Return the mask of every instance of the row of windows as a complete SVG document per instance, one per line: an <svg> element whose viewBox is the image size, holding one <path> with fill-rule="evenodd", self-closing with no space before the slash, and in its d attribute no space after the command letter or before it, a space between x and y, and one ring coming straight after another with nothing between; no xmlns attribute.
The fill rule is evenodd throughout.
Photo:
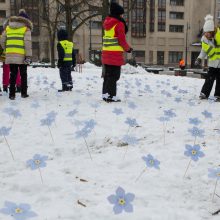
<svg viewBox="0 0 220 220"><path fill-rule="evenodd" d="M169 51L168 58L168 62L171 63L178 63L181 58L183 58L183 52L177 51ZM157 51L157 64L160 65L164 65L164 51ZM144 62L145 58L145 51L133 51L133 54L135 58L140 60L140 57ZM153 63L153 51L149 51L149 62L152 63Z"/></svg>

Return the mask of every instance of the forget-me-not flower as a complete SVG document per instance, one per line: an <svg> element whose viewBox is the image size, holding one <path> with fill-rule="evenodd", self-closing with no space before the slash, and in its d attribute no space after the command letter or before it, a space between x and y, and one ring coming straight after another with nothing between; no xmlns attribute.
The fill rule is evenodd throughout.
<svg viewBox="0 0 220 220"><path fill-rule="evenodd" d="M200 158L205 156L205 154L200 150L200 146L198 145L196 145L192 146L187 144L186 146L185 144L186 151L184 153L185 156L189 157L194 161L198 161L199 159Z"/></svg>
<svg viewBox="0 0 220 220"><path fill-rule="evenodd" d="M28 160L26 163L27 166L31 168L31 170L34 170L40 168L46 167L47 163L46 165L46 160L48 160L48 156L44 156L37 154L35 154L33 158L33 159Z"/></svg>
<svg viewBox="0 0 220 220"><path fill-rule="evenodd" d="M146 166L150 168L155 167L153 168L160 169L159 164L160 166L160 161L156 159L150 154L148 154L147 157L143 156L142 159L146 162Z"/></svg>
<svg viewBox="0 0 220 220"><path fill-rule="evenodd" d="M192 129L188 129L189 133L190 132L192 136L197 137L204 137L204 132L206 132L202 129L196 128L198 127L193 127Z"/></svg>
<svg viewBox="0 0 220 220"><path fill-rule="evenodd" d="M122 213L123 209L126 212L130 213L133 212L133 207L131 203L134 200L135 196L133 193L125 193L125 190L123 188L119 187L118 187L115 194L108 196L108 201L112 204L114 204L113 210L115 214L119 214Z"/></svg>

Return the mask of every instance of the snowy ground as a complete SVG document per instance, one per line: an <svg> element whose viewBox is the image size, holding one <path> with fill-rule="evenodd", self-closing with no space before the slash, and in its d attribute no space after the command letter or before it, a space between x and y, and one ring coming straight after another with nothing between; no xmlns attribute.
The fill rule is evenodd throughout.
<svg viewBox="0 0 220 220"><path fill-rule="evenodd" d="M28 91L31 98L21 99L18 94L15 101L10 101L6 94L0 97L0 127L2 131L0 135L0 219L5 220L15 219L22 220L27 218L18 218L26 213L19 213L12 216L3 213L6 207L6 201L18 204L25 203L31 205L31 210L38 215L30 219L47 220L117 220L121 219L132 220L186 220L219 219L219 215L212 217L211 213L220 209L220 198L216 195L212 201L216 178L208 178L208 169L220 166L219 158L220 124L220 103L216 103L211 100L201 101L197 98L204 80L198 79L150 74L141 69L137 69L127 66L124 70L118 86L118 96L122 99L122 103L104 103L101 99L101 90L102 84L101 69L88 64L83 67L83 73L73 72L74 88L72 92L56 93L57 89L61 87L58 69L29 68L29 86ZM135 194L135 198L130 203L133 207L133 212L123 212L116 215L113 210L114 205L109 202L107 198L115 192L119 186L129 193ZM205 155L197 161L192 160L185 176L184 175L191 158L184 155L186 150L185 145L193 145L195 141ZM47 156L46 167L34 170L27 166L27 162L36 154ZM148 153L160 162L159 169L148 167L142 156L147 157ZM202 130L197 134L201 136L204 129L204 137L195 137L188 131L195 126ZM13 160L4 137L3 126L12 129L4 134L10 146L15 159ZM194 125L189 123L189 118L197 118L199 125ZM220 186L217 185L216 194L220 194ZM91 153L92 161L87 149L86 142ZM40 172L43 180L42 184Z"/></svg>

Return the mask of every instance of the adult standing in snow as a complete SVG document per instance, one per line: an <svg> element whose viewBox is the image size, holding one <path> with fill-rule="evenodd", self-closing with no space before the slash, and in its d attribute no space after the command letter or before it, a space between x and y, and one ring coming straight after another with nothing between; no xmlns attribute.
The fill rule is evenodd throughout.
<svg viewBox="0 0 220 220"><path fill-rule="evenodd" d="M60 76L62 84L62 89L60 90L58 90L58 92L71 91L73 87L73 85L71 73L71 67L75 67L75 60L76 62L74 50L74 45L72 42L68 41L68 34L66 30L62 29L60 30L59 30L57 34L58 40L59 41L57 45L58 57L58 67L60 72Z"/></svg>
<svg viewBox="0 0 220 220"><path fill-rule="evenodd" d="M216 99L216 101L220 101L220 30L219 28L215 29L214 25L213 16L209 15L208 14L205 18L205 23L203 27L204 34L201 40L202 44L202 48L200 53L195 63L197 65L201 64L202 59L204 59L208 56L208 74L206 78L199 97L201 99L208 99L208 98L210 94L215 80L216 80L216 84L215 91L214 95Z"/></svg>
<svg viewBox="0 0 220 220"><path fill-rule="evenodd" d="M5 63L10 65L10 87L9 98L14 101L15 97L15 88L16 80L18 72L18 69L20 69L21 81L21 97L24 98L30 97L27 93L27 65L30 64L32 55L32 47L31 30L33 29L33 25L29 18L24 9L19 9L19 16L13 16L9 18L9 23L2 35L1 41L1 45L5 51L6 57Z"/></svg>
<svg viewBox="0 0 220 220"><path fill-rule="evenodd" d="M102 53L103 75L104 80L102 92L103 96L103 100L107 102L116 102L121 100L116 98L117 88L117 81L119 80L121 71L121 66L125 64L124 57L124 51L128 53L132 53L132 48L127 44L125 34L129 31L125 21L122 16L124 13L124 8L117 3L113 2L110 5L110 15L105 18L103 25L104 30L103 43Z"/></svg>

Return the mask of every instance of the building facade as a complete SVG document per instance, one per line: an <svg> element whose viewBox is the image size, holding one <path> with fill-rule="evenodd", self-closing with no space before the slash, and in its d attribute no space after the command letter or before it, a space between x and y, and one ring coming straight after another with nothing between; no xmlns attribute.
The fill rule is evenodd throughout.
<svg viewBox="0 0 220 220"><path fill-rule="evenodd" d="M161 65L174 66L178 65L179 59L184 58L189 66L193 67L194 61L198 55L201 48L200 43L205 14L212 14L215 19L215 23L218 24L220 17L220 0L137 0L130 11L131 4L129 0L119 0L118 2L124 6L125 12L124 18L127 22L129 27L129 31L126 38L134 50L132 57L135 57L137 62L149 65ZM42 19L40 16L39 0L0 0L0 31L1 31L4 20L11 15L17 15L20 8L25 8L31 19L34 24L34 30L32 34L33 38L33 61L42 61L50 58L50 50L48 34L46 29L42 27ZM80 27L72 38L75 44L75 48L81 55L83 60L87 61L91 58L93 60L99 58L102 45L102 23L100 18L93 18ZM127 59L131 58L131 55L127 55ZM73 23L73 27L77 24Z"/></svg>

